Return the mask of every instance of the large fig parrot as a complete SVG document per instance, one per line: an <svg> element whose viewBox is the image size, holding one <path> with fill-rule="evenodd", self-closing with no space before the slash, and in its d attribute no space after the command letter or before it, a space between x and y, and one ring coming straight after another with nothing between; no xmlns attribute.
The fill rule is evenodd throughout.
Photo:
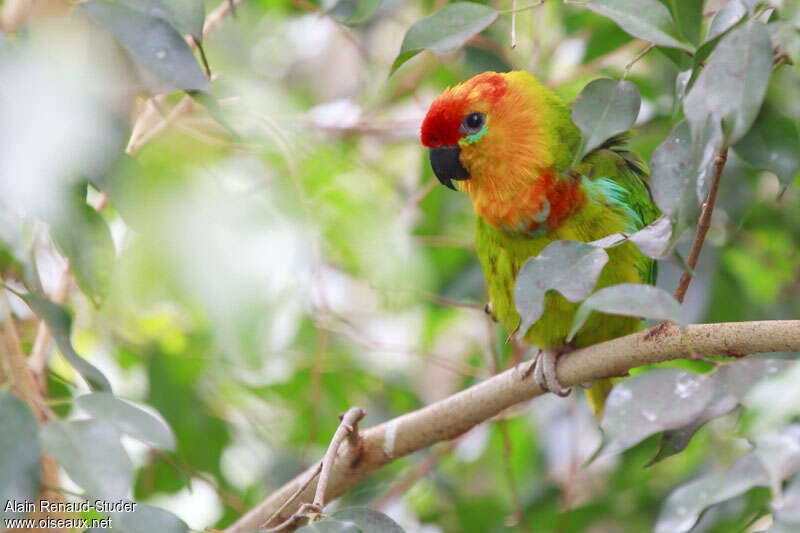
<svg viewBox="0 0 800 533"><path fill-rule="evenodd" d="M434 100L421 126L421 143L428 148L432 170L443 185L468 194L476 216L476 250L488 285L489 307L493 316L511 332L521 322L514 303L515 278L524 262L555 240L594 241L615 233L631 234L653 221L658 215L648 188L646 167L635 154L625 149L626 135L614 136L575 164L575 156L580 144L580 131L571 120L571 107L527 72L517 71L506 73L485 72L446 90ZM556 359L561 353L631 333L640 328L640 318L594 312L570 343L566 342L579 302L571 302L553 290L545 296L545 313L526 331L519 333L525 341L541 349L534 363L534 377L542 388L560 394L566 394L556 375ZM600 275L595 290L619 283L655 283L656 265L630 242L607 249L609 260ZM598 379L587 391L588 400L599 419L612 382Z"/></svg>

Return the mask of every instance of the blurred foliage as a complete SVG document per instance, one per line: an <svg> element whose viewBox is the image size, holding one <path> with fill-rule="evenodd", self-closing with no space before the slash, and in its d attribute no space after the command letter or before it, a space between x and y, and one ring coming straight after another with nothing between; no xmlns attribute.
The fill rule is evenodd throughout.
<svg viewBox="0 0 800 533"><path fill-rule="evenodd" d="M800 109L800 6L797 0L590 0L581 5L551 1L520 4L514 18L516 46L511 50L511 2L247 0L226 16L230 4L152 0L94 1L10 28L11 3L4 0L0 52L0 265L25 351L33 352L40 316L54 335L45 383L55 416L36 436L34 418L21 402L1 393L0 495L7 499L36 492L39 448L53 454L84 498L131 498L144 503L135 516L114 516L121 531L183 531L225 527L320 457L338 425L337 414L361 405L368 427L443 398L509 365L520 355L483 313L486 287L472 247L474 218L467 200L436 184L416 136L427 106L441 90L483 70L527 69L569 101L596 78L627 79L614 87L639 90L626 100L627 115L601 133L606 137L635 123L631 148L651 163L656 200L674 230L631 239L660 258L667 242L685 256L714 153L731 145L712 225L682 312L691 323L792 318L800 314L800 204L796 187ZM568 398L542 397L456 439L401 459L374 473L329 507L331 531L404 531L669 532L794 531L799 527L800 488L797 425L800 377L796 367L753 358L698 376L672 368L640 373L612 393L602 435L579 392ZM658 286L672 294L682 268L662 260ZM72 273L63 307L54 301L67 264ZM713 365L694 361L685 368L707 373ZM203 13L215 22L205 36L200 30ZM596 307L619 308L618 298ZM668 145L685 138L685 150Z"/></svg>

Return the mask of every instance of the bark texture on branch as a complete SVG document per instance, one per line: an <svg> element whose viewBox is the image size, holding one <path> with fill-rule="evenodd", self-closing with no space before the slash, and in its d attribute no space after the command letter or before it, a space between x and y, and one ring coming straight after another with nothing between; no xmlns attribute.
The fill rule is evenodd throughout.
<svg viewBox="0 0 800 533"><path fill-rule="evenodd" d="M350 450L347 442L342 446L330 474L326 496L331 499L339 496L364 477L387 463L436 443L454 438L511 406L544 393L531 378L521 379L528 362L523 363L445 399L361 432L361 451ZM559 359L557 370L559 381L568 387L602 378L624 375L631 368L690 356L690 346L696 356L720 356L739 357L754 353L800 351L800 320L770 321L689 325L683 333L678 326L664 323L644 331L571 352ZM250 532L265 527L264 521L275 513L309 476L311 472L304 472L277 490L227 529L226 533ZM293 514L300 505L313 500L317 482L311 482L294 502L273 518L271 525L277 524ZM357 452L359 461L351 461Z"/></svg>

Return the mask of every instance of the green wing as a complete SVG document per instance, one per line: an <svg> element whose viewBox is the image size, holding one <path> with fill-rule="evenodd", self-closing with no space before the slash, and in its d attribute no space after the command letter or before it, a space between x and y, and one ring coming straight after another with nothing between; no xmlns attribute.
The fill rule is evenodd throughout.
<svg viewBox="0 0 800 533"><path fill-rule="evenodd" d="M589 183L603 194L608 201L630 221L629 232L637 231L655 220L661 214L652 199L648 181L648 171L646 165L637 155L625 148L630 134L626 132L613 137L585 157L578 169L581 173L589 178ZM655 285L657 274L657 262L643 257L641 264L641 282Z"/></svg>

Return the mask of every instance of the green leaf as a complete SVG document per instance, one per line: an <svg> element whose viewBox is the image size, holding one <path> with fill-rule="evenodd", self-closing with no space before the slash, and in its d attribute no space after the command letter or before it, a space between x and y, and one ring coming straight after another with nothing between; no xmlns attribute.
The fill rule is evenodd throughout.
<svg viewBox="0 0 800 533"><path fill-rule="evenodd" d="M668 0L668 8L677 27L684 40L696 45L700 44L701 36L702 22L703 0Z"/></svg>
<svg viewBox="0 0 800 533"><path fill-rule="evenodd" d="M716 158L720 151L724 141L721 121L715 115L708 115L705 123L699 127L697 137L693 139L695 154L696 182L695 187L697 205L702 205L708 195L714 176Z"/></svg>
<svg viewBox="0 0 800 533"><path fill-rule="evenodd" d="M205 108L210 117L216 121L221 126L235 139L241 138L228 121L223 110L218 101L210 92L194 91L187 91L187 94L196 102Z"/></svg>
<svg viewBox="0 0 800 533"><path fill-rule="evenodd" d="M654 151L649 164L650 172L650 186L654 202L661 211L672 220L674 227L673 233L677 236L686 227L697 211L693 196L695 179L693 150L689 125L686 121L681 121L673 129L668 136Z"/></svg>
<svg viewBox="0 0 800 533"><path fill-rule="evenodd" d="M557 290L567 299L574 302L584 299L591 293L603 268L609 259L604 249L581 242L561 240L551 243L542 250L537 257L531 257L524 263L517 276L514 291L515 306L521 318L520 331L523 335L543 315L545 304L544 300L547 290Z"/></svg>
<svg viewBox="0 0 800 533"><path fill-rule="evenodd" d="M72 319L68 312L62 307L44 297L34 293L17 294L26 302L37 316L45 322L61 353L67 360L86 380L93 390L111 391L111 385L105 376L93 365L78 355L71 344L70 335Z"/></svg>
<svg viewBox="0 0 800 533"><path fill-rule="evenodd" d="M98 307L102 304L110 289L112 273L116 256L115 248L109 228L102 216L86 203L86 185L84 181L67 194L68 205L58 220L50 224L50 233L59 250L69 259L71 269L82 292Z"/></svg>
<svg viewBox="0 0 800 533"><path fill-rule="evenodd" d="M380 7L383 0L339 0L329 12L338 20L343 23L352 25L361 24L372 19Z"/></svg>
<svg viewBox="0 0 800 533"><path fill-rule="evenodd" d="M709 116L721 121L724 140L726 144L734 143L749 130L757 115L764 97L771 72L772 62L772 47L769 36L763 24L751 21L736 28L722 38L706 67L702 71L684 101L684 112L691 126L693 142L698 143L709 123Z"/></svg>
<svg viewBox="0 0 800 533"><path fill-rule="evenodd" d="M634 243L641 253L648 257L655 259L664 259L670 252L669 245L672 240L672 227L669 219L666 215L662 215L655 221L629 236L628 240Z"/></svg>
<svg viewBox="0 0 800 533"><path fill-rule="evenodd" d="M673 296L662 289L651 285L635 283L623 283L600 289L582 302L574 317L568 340L572 339L588 319L592 311L630 316L669 320L678 324L685 325L686 321L684 313L680 304Z"/></svg>
<svg viewBox="0 0 800 533"><path fill-rule="evenodd" d="M690 90L694 85L698 76L703 69L706 61L722 38L724 36L743 21L746 20L747 8L741 0L730 0L718 10L711 22L705 39L698 48L692 59L692 66L691 73L684 89L684 94Z"/></svg>
<svg viewBox="0 0 800 533"><path fill-rule="evenodd" d="M192 36L198 43L202 43L202 34L205 18L205 6L203 0L120 0L119 3L150 17L165 21L180 32Z"/></svg>
<svg viewBox="0 0 800 533"><path fill-rule="evenodd" d="M146 83L154 93L171 92L179 89L186 90L209 91L209 84L193 53L180 33L162 18L143 14L122 4L93 0L79 6L94 22L111 32L117 40L133 58L136 63L157 79Z"/></svg>
<svg viewBox="0 0 800 533"><path fill-rule="evenodd" d="M631 35L653 43L657 45L694 52L694 46L682 40L675 23L668 9L657 0L590 0L584 5L589 9L613 20L624 30Z"/></svg>
<svg viewBox="0 0 800 533"><path fill-rule="evenodd" d="M800 169L800 138L796 121L782 113L767 101L762 108L752 128L739 141L733 148L738 156L756 168L773 172L779 177L784 187L788 187L795 179Z"/></svg>
<svg viewBox="0 0 800 533"><path fill-rule="evenodd" d="M469 2L457 2L448 5L439 11L417 22L409 29L404 38L398 55L391 68L390 74L412 57L424 50L428 50L439 53L449 53L458 50L471 38L484 30L496 20L498 14L496 10L480 4Z"/></svg>
<svg viewBox="0 0 800 533"><path fill-rule="evenodd" d="M791 363L783 360L759 358L749 358L724 365L710 376L714 383L714 396L706 408L695 420L683 427L663 433L658 452L648 465L649 466L684 450L696 432L709 421L728 413L737 407L752 387L761 381L787 368Z"/></svg>
<svg viewBox="0 0 800 533"><path fill-rule="evenodd" d="M404 530L393 520L384 514L368 508L360 507L353 507L343 509L333 514L332 518L353 523L365 532L374 533L403 533Z"/></svg>
<svg viewBox="0 0 800 533"><path fill-rule="evenodd" d="M174 450L176 443L174 434L166 422L160 417L150 413L138 406L107 392L101 392L82 395L74 399L75 404L94 418L103 420L115 426L123 433L161 449Z"/></svg>
<svg viewBox="0 0 800 533"><path fill-rule="evenodd" d="M198 44L202 43L203 35L203 29L205 21L205 5L203 0L165 0L164 3L173 14L177 23L176 28L181 32L192 36Z"/></svg>
<svg viewBox="0 0 800 533"><path fill-rule="evenodd" d="M31 260L29 252L32 248L34 232L34 222L17 214L0 200L0 272L9 277L15 277L19 279L32 280L37 279L37 273Z"/></svg>
<svg viewBox="0 0 800 533"><path fill-rule="evenodd" d="M768 530L768 533L794 533L800 526L800 476L795 476L788 484L786 488L783 492L782 498L773 506L772 510L774 521L773 527Z"/></svg>
<svg viewBox="0 0 800 533"><path fill-rule="evenodd" d="M690 531L704 510L710 506L742 494L754 487L766 485L768 481L767 474L761 462L755 453L751 452L742 457L726 470L709 474L685 484L674 491L666 498L654 528L655 533L682 533Z"/></svg>
<svg viewBox="0 0 800 533"><path fill-rule="evenodd" d="M710 378L706 376L672 368L656 368L637 375L615 386L607 398L601 426L603 433L603 443L594 456L603 457L619 453L635 445L649 436L659 432L684 426L692 421L702 413L713 397L713 384Z"/></svg>
<svg viewBox="0 0 800 533"><path fill-rule="evenodd" d="M163 509L153 506L137 502L133 512L119 512L109 513L112 519L113 527L113 531L120 531L124 533L150 533L154 532L163 533L188 533L190 530L187 524L177 516Z"/></svg>
<svg viewBox="0 0 800 533"><path fill-rule="evenodd" d="M97 420L86 420L64 421L54 420L47 423L42 429L41 436L44 450L55 458L69 475L71 479L85 490L90 497L106 499L112 501L121 500L127 496L133 480L134 468L120 441L120 434L114 426Z"/></svg>
<svg viewBox="0 0 800 533"><path fill-rule="evenodd" d="M325 518L323 520L303 526L296 531L299 533L364 533L364 531L353 523L332 518Z"/></svg>
<svg viewBox="0 0 800 533"><path fill-rule="evenodd" d="M576 154L575 163L580 162L584 156L599 146L609 138L615 135L629 130L634 124L640 108L641 98L636 85L628 81L618 81L607 78L601 78L591 82L583 89L574 102L572 110L572 120L582 132L581 148Z"/></svg>
<svg viewBox="0 0 800 533"><path fill-rule="evenodd" d="M746 5L739 0L730 0L723 5L714 15L709 25L704 44L709 43L723 35L732 28L747 15L748 10Z"/></svg>
<svg viewBox="0 0 800 533"><path fill-rule="evenodd" d="M25 403L11 393L3 392L0 396L0 425L5 437L0 439L0 524L3 524L5 519L22 517L28 513L5 510L6 504L11 501L22 503L36 501L40 488L40 477L41 473L39 432L38 419Z"/></svg>
<svg viewBox="0 0 800 533"><path fill-rule="evenodd" d="M781 21L777 23L777 30L770 30L774 31L781 48L783 48L796 68L800 67L800 9L795 21Z"/></svg>
<svg viewBox="0 0 800 533"><path fill-rule="evenodd" d="M780 428L788 423L800 414L800 389L797 385L800 381L800 365L793 364L784 372L772 379L760 382L748 392L742 403L752 415L746 431L751 435L758 435Z"/></svg>
<svg viewBox="0 0 800 533"><path fill-rule="evenodd" d="M771 490L774 496L779 499L781 495L783 480L800 470L800 424L790 424L777 431L768 432L754 436L755 452L765 469Z"/></svg>

